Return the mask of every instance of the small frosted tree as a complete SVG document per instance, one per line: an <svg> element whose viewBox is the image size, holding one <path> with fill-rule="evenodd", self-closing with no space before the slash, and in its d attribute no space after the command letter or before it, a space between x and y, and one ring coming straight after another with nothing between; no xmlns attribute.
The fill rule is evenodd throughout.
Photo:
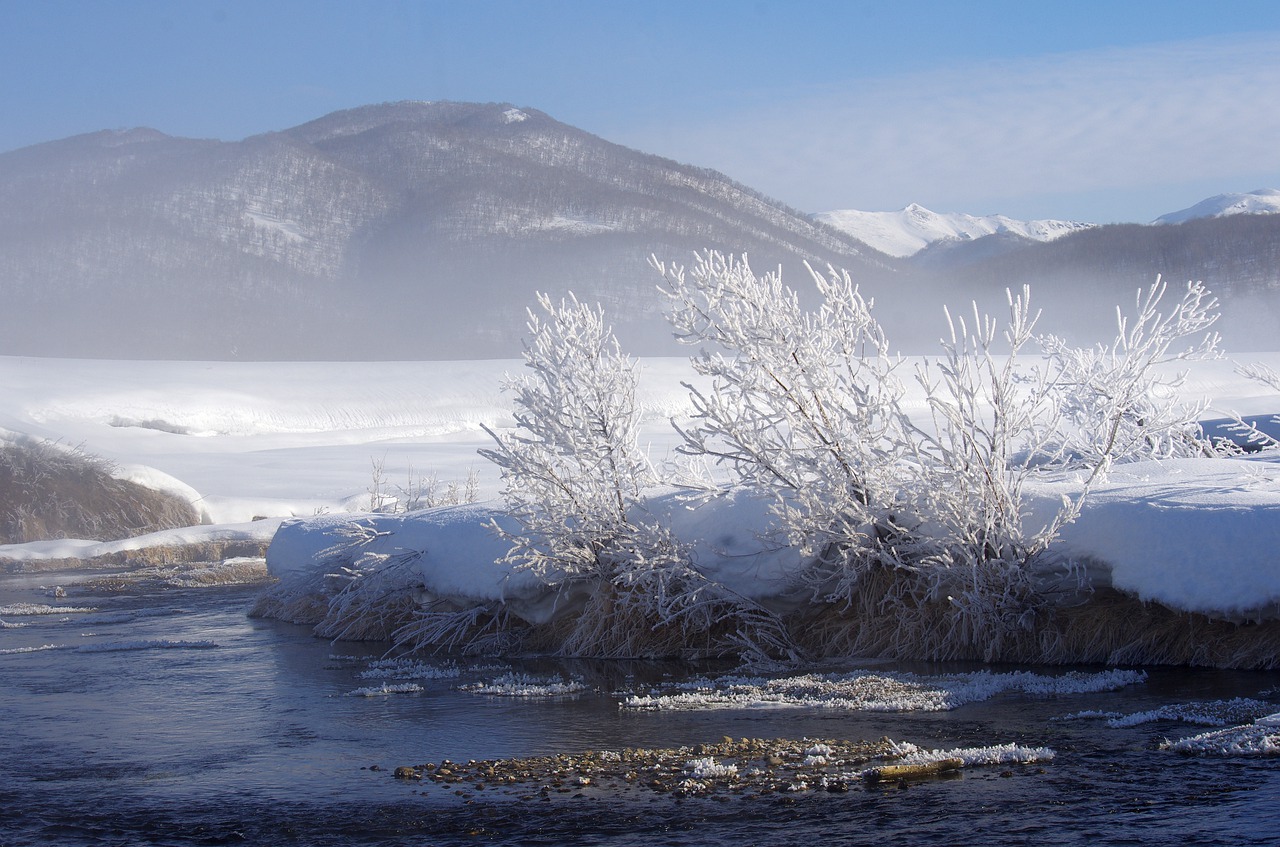
<svg viewBox="0 0 1280 847"><path fill-rule="evenodd" d="M708 458L728 468L737 482L779 491L778 509L792 542L818 557L898 558L888 541L902 537L893 515L898 485L893 466L904 454L906 418L899 407L904 388L894 374L900 362L890 354L884 333L847 273L831 270L826 277L808 268L823 302L816 314L803 310L796 292L784 284L779 271L756 276L747 260L704 251L689 270L651 260L664 278L669 320L679 341L704 346L691 360L696 371L712 380L707 392L688 384L694 408L693 425L681 430L684 453Z"/></svg>
<svg viewBox="0 0 1280 847"><path fill-rule="evenodd" d="M1206 404L1188 402L1178 396L1187 372L1171 370L1174 363L1221 357L1218 334L1210 330L1219 317L1218 302L1200 282L1189 282L1181 299L1165 312L1160 308L1168 286L1160 279L1135 298L1136 311L1130 318L1117 307L1117 334L1112 342L1087 348L1073 347L1052 336L1042 341L1060 395L1062 452L1065 462L1103 471L1113 462L1205 455L1210 449L1196 423Z"/></svg>
<svg viewBox="0 0 1280 847"><path fill-rule="evenodd" d="M622 353L600 310L580 303L571 295L556 307L545 293L537 297L541 313L530 311L524 357L528 373L509 380L503 388L513 394L516 429L497 433L485 427L497 446L479 452L500 467L508 509L523 529L507 537L513 542L511 557L550 581L612 571L616 556L628 557L633 513L643 489L656 481L653 469L638 445L639 414L636 403L637 364Z"/></svg>
<svg viewBox="0 0 1280 847"><path fill-rule="evenodd" d="M903 466L922 532L929 540L922 559L911 567L917 573L915 605L944 601L950 613L911 634L915 641L930 640L930 652L937 655L960 646L981 645L986 659L1000 654L1009 639L1024 636L1042 602L1031 570L1064 526L1077 516L1083 494L1064 501L1041 524L1027 519L1027 484L1038 469L1062 465L1063 449L1055 427L1061 414L1054 370L1037 359L1026 363L1025 352L1036 344L1034 329L1038 314L1030 309L1030 292L1025 286L1020 296L1008 295L1009 319L1004 325L974 308L969 320L946 313L949 333L942 343L942 355L918 364L916 378L924 390L932 420L928 428L914 428L913 460Z"/></svg>
<svg viewBox="0 0 1280 847"><path fill-rule="evenodd" d="M1192 433L1196 411L1169 398L1178 381L1159 370L1169 362L1214 354L1216 335L1182 349L1176 345L1212 324L1215 304L1197 284L1166 317L1157 308L1165 288L1158 283L1139 302L1135 319L1119 319L1119 335L1111 346L1079 351L1056 339L1036 337L1028 290L1009 298L1010 318L1005 325L974 310L973 319L951 318L942 353L916 369L932 421L913 421L903 408L904 391L884 333L846 272L810 273L822 301L817 311L805 311L777 272L757 277L745 261L709 252L698 255L690 271L652 261L665 280L670 320L678 338L704 348L692 361L697 372L712 379L707 391L690 386L695 422L682 431L685 451L727 465L737 483L772 488L777 494L776 510L789 538L813 558L809 576L818 600L892 623L888 636L847 636L849 647L944 657L1002 655L1027 638L1044 599L1034 569L1066 523L1074 519L1090 486L1113 460L1173 455L1197 449ZM1092 469L1083 491L1032 521L1026 486L1036 473L1072 466Z"/></svg>
<svg viewBox="0 0 1280 847"><path fill-rule="evenodd" d="M691 563L684 547L646 511L642 493L658 479L638 440L640 416L636 401L637 365L622 353L599 308L583 305L571 296L556 307L545 294L537 298L543 315L530 311L524 358L530 372L506 383L514 398L516 430L499 433L487 429L497 446L480 452L500 467L507 507L521 530L502 534L513 544L507 560L533 571L561 591L567 604L575 605L573 623L558 648L566 654L621 657L749 652L772 655L791 653L789 642L776 618L755 604L704 578Z"/></svg>
<svg viewBox="0 0 1280 847"><path fill-rule="evenodd" d="M943 592L955 611L937 643L986 644L987 659L1002 653L1006 640L1025 637L1044 605L1043 570L1037 567L1064 526L1076 518L1092 487L1114 462L1207 454L1210 450L1196 422L1203 405L1183 402L1176 393L1186 374L1169 370L1172 363L1218 356L1218 336L1208 330L1217 319L1216 302L1200 283L1190 283L1182 299L1165 313L1159 309L1167 287L1158 279L1146 292L1139 292L1132 318L1117 309L1117 334L1112 343L1077 349L1052 336L1034 336L1035 318L1029 308L1029 289L1009 298L1010 314L998 355L996 322L974 311L972 325L948 319L951 331L941 357L917 369L934 417L932 429L920 433L922 459L907 465L922 504L918 508L937 547L928 560L946 578L931 580L933 593ZM1088 472L1076 495L1036 523L1027 514L1026 486L1038 473L1077 467Z"/></svg>
<svg viewBox="0 0 1280 847"><path fill-rule="evenodd" d="M1016 367L1016 352L1032 341L1034 322L1024 297L1011 301L1011 321L1003 340L1014 355L996 355L997 322L975 314L973 326L955 320L943 356L917 374L933 413L933 426L924 428L903 409L904 388L886 336L846 272L808 270L821 298L817 311L805 311L777 272L756 277L746 261L704 252L689 270L654 263L664 275L671 322L679 339L706 346L693 360L696 371L712 379L709 391L690 387L696 417L684 432L684 450L726 463L738 482L775 489L777 511L790 539L813 558L808 578L818 600L846 609L868 603L893 616L901 649L944 653L947 648L1000 641L991 634L1024 614L1030 583L1021 567L1044 548L1069 513L1032 533L1024 530L1022 484L1027 470L1016 468L1018 457L1044 449L1037 439L1055 415L1046 385L1030 386ZM935 614L938 604L950 609L951 628Z"/></svg>

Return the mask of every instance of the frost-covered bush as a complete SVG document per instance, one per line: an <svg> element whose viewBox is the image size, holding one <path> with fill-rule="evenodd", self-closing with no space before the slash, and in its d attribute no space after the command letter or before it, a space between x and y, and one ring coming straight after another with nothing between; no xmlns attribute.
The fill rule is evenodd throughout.
<svg viewBox="0 0 1280 847"><path fill-rule="evenodd" d="M1271 428L1263 430L1263 424L1255 422L1247 422L1238 415L1233 415L1234 423L1230 428L1240 437L1244 449L1259 450L1272 450L1280 448L1280 438L1276 434L1280 429L1280 414L1270 417ZM1266 386L1280 394L1280 374L1268 365L1258 363L1237 367L1238 373Z"/></svg>
<svg viewBox="0 0 1280 847"><path fill-rule="evenodd" d="M635 526L632 516L644 488L657 481L652 467L638 445L640 417L635 401L637 365L622 353L599 307L590 307L571 297L555 306L546 295L538 295L542 314L530 311L524 357L527 374L509 379L503 388L513 395L516 429L499 433L485 427L496 447L479 451L500 468L507 508L521 526L520 532L506 534L513 546L510 558L552 580L611 572L615 559L630 557Z"/></svg>
<svg viewBox="0 0 1280 847"><path fill-rule="evenodd" d="M685 549L645 508L644 492L658 482L657 474L638 443L640 417L636 401L637 365L620 350L600 308L586 306L571 296L557 306L540 294L540 313L530 312L524 359L529 372L504 386L514 395L516 429L499 433L487 429L497 446L480 452L500 468L507 508L519 531L495 529L512 544L507 561L530 570L560 591L571 624L558 645L561 652L572 655L633 656L722 653L755 650L772 654L787 650L781 628L770 614L699 574Z"/></svg>
<svg viewBox="0 0 1280 847"><path fill-rule="evenodd" d="M891 356L884 333L847 273L811 274L823 299L818 312L805 312L795 291L784 285L779 272L756 276L745 261L711 252L699 255L691 270L654 263L665 279L670 321L679 340L704 346L692 360L696 371L712 380L707 391L688 385L694 406L693 425L681 430L685 453L710 459L730 469L735 483L776 489L790 539L810 555L828 558L856 548L861 559L897 561L894 545L905 536L894 509L902 487L895 468L908 456L910 422L901 410L903 387L895 374L901 362Z"/></svg>
<svg viewBox="0 0 1280 847"><path fill-rule="evenodd" d="M1189 283L1181 300L1164 313L1159 309L1168 287L1160 280L1136 297L1136 313L1129 318L1117 307L1117 334L1113 342L1088 348L1072 347L1056 337L1040 339L1053 377L1063 426L1061 449L1066 460L1090 467L1107 467L1110 463L1146 459L1205 455L1209 449L1196 422L1205 405L1185 402L1177 393L1185 380L1185 371L1171 373L1166 367L1176 362L1220 357L1219 336L1210 330L1218 317L1218 303L1200 282Z"/></svg>
<svg viewBox="0 0 1280 847"><path fill-rule="evenodd" d="M741 260L706 251L687 270L653 261L664 279L671 323L679 340L702 346L693 366L711 381L707 391L691 387L695 423L682 430L685 451L727 466L736 484L771 487L787 538L813 558L808 576L816 600L849 615L885 620L893 630L887 637L854 628L848 649L902 650L930 656L995 656L1032 631L1036 613L1045 605L1034 567L1064 525L1075 517L1091 482L1114 461L1188 454L1206 449L1194 437L1197 409L1171 399L1179 378L1159 370L1170 361L1216 354L1217 337L1209 333L1183 350L1176 345L1213 324L1215 302L1195 283L1167 316L1157 310L1165 289L1159 282L1138 300L1138 314L1130 321L1121 316L1114 344L1081 350L1035 332L1028 291L1009 299L1009 320L1003 324L974 310L972 318L948 318L950 332L940 355L921 364L913 376L925 394L930 420L915 420L904 410L900 363L862 295L845 272L810 273L821 300L818 309L808 312L777 271L759 277ZM1089 482L1053 514L1031 518L1024 488L1035 474L1070 467L1085 468Z"/></svg>
<svg viewBox="0 0 1280 847"><path fill-rule="evenodd" d="M983 642L997 646L1003 629L1023 626L1033 590L1023 565L1047 546L1061 519L1029 532L1023 528L1022 478L1030 471L1017 458L1043 451L1039 436L1056 411L1043 383L1025 382L1017 369L1017 354L1032 338L1033 321L1024 298L1012 301L1005 356L996 355L997 322L976 314L973 326L955 320L943 356L915 374L928 397L932 425L912 420L903 407L904 388L885 334L846 272L810 273L822 300L816 312L805 311L777 272L756 277L746 261L704 252L689 271L656 264L665 277L672 325L680 339L705 346L693 361L698 372L712 379L708 391L691 388L696 422L685 430L684 452L706 456L727 465L739 484L770 486L778 491L777 509L790 540L814 557L809 577L817 600L847 610L874 584L878 603L894 616L899 630L915 628L914 641L930 632L940 650ZM887 582L870 578L887 570L899 576ZM939 617L931 606L950 606L953 613Z"/></svg>
<svg viewBox="0 0 1280 847"><path fill-rule="evenodd" d="M1078 514L1079 500L1068 501L1041 523L1027 518L1026 485L1038 468L1060 466L1064 457L1054 429L1061 410L1052 368L1023 364L1028 347L1034 344L1035 315L1030 309L1028 289L1018 297L1009 296L1009 318L1004 325L975 309L970 320L948 317L949 336L942 342L942 355L917 367L916 379L924 389L932 419L926 426L912 427L912 461L898 471L904 476L922 540L902 566L920 576L926 602L945 600L948 615L918 622L940 651L951 645L982 645L987 657L1000 653L1006 639L1027 632L1041 603L1031 566L1047 549L1063 525Z"/></svg>

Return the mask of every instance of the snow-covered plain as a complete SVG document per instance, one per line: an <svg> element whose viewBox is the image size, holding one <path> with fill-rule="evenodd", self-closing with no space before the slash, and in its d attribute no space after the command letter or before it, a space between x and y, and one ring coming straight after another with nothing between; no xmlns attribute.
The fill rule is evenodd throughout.
<svg viewBox="0 0 1280 847"><path fill-rule="evenodd" d="M71 540L0 546L0 557L15 559L82 557L133 547L216 538L270 538L282 518L330 516L313 524L295 525L277 542L301 559L330 545L346 513L368 511L372 488L394 496L429 475L438 480L438 494L473 475L481 501L499 495L498 473L475 451L492 443L482 426L501 431L515 423L501 383L523 367L517 360L403 363L252 363L95 361L0 357L0 437L34 436L81 447L118 463L124 476L185 494L201 510L206 526L105 545ZM1249 459L1205 459L1117 465L1094 491L1080 518L1064 532L1059 549L1088 561L1091 575L1127 592L1177 608L1239 619L1278 616L1280 603L1280 467L1263 455ZM496 561L504 545L481 526L494 512L481 506L413 517L379 515L376 520L396 524L396 545L426 550L421 567L435 593L461 599L520 599L511 593L537 592L536 580L514 578ZM784 601L796 553L761 544L756 536L769 520L761 502L728 498L696 511L665 500L679 533L699 542L699 564L743 596ZM645 444L658 462L671 454L678 441L669 420L688 414L690 401L680 381L694 379L686 359L642 359L639 401L643 411ZM1237 375L1232 361L1192 362L1184 394L1212 401L1206 419L1234 413L1268 416L1280 410L1280 399L1266 386ZM1069 475L1044 482L1039 493L1049 504L1075 484ZM1280 353L1249 358L1280 369ZM381 465L382 482L374 482L374 465Z"/></svg>

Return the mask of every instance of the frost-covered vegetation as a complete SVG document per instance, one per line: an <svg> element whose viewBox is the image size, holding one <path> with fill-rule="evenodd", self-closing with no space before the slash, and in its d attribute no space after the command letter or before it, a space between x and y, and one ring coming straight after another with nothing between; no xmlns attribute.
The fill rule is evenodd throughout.
<svg viewBox="0 0 1280 847"><path fill-rule="evenodd" d="M775 272L758 276L744 260L705 252L687 269L654 263L662 279L675 336L695 348L690 417L678 423L680 462L657 465L641 441L636 399L637 365L619 349L600 307L542 297L530 318L523 375L509 381L516 428L489 431L495 445L481 452L502 472L503 506L448 513L425 544L395 534L409 524L327 525L321 534L347 533L349 542L314 551L287 526L276 540L286 579L258 611L319 623L326 636L390 637L405 649L609 656L727 655L786 659L838 655L1065 661L1117 657L1238 664L1275 663L1274 650L1165 656L1124 621L1138 604L1109 603L1113 621L1100 625L1084 564L1056 543L1120 463L1212 457L1217 449L1196 423L1204 407L1180 399L1177 363L1217 357L1216 301L1196 282L1171 302L1162 281L1140 293L1130 314L1118 309L1114 341L1084 349L1038 333L1028 290L1008 296L1008 317L948 315L940 356L912 363L897 357L869 302L844 272L811 273L818 300L813 308ZM449 560L438 555L450 524L485 522L490 535ZM756 544L750 553L741 551L744 531ZM319 553L313 567L295 560Z"/></svg>
<svg viewBox="0 0 1280 847"><path fill-rule="evenodd" d="M1161 748L1189 755L1199 755L1229 757L1256 757L1280 755L1280 715L1273 714L1258 719L1249 724L1211 731L1173 741L1164 741Z"/></svg>
<svg viewBox="0 0 1280 847"><path fill-rule="evenodd" d="M972 702L979 702L1012 692L1041 696L1049 696L1115 690L1145 681L1145 673L1127 670L1113 670L1090 674L1079 673L1051 676L1026 672L1000 673L981 672L946 676L923 677L907 673L882 672L819 673L769 677L724 676L716 679L696 678L659 691L629 696L623 702L624 708L654 711L727 708L794 707L884 712L947 711Z"/></svg>
<svg viewBox="0 0 1280 847"><path fill-rule="evenodd" d="M199 524L199 518L189 504L173 495L113 477L112 463L79 449L28 438L0 442L0 545L66 537L107 541L131 537L163 529Z"/></svg>

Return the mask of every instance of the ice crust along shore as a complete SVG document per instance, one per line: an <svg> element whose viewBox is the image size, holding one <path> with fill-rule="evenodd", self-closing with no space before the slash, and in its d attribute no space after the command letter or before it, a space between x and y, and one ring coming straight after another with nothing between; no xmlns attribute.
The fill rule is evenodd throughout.
<svg viewBox="0 0 1280 847"><path fill-rule="evenodd" d="M416 473L431 473L443 484L477 472L481 499L497 495L497 474L474 451L491 443L479 426L511 427L511 410L500 388L504 374L520 372L521 361L397 363L233 363L85 361L0 357L0 437L33 436L75 445L119 463L125 476L182 492L199 505L209 525L107 544L70 540L0 547L0 559L81 558L157 544L274 537L268 564L277 576L317 566L316 554L333 546L336 534L356 519L388 535L375 543L388 552L416 552L424 589L441 597L523 604L528 615L544 614L554 599L533 575L500 562L507 546L485 527L500 514L494 503L397 516L357 514L369 506L371 464L382 461L389 491ZM1107 585L1169 607L1236 619L1277 617L1280 606L1280 465L1266 460L1206 459L1116 465L1059 542L1059 550L1086 562L1096 585ZM785 607L804 600L793 584L799 554L762 538L770 519L767 502L743 492L694 505L667 491L654 497L649 507L666 514L678 535L694 544L696 564L707 576L758 602ZM668 421L688 414L690 401L680 381L693 378L686 359L642 360L640 401L649 453L660 462L678 441ZM1229 412L1270 416L1280 404L1267 388L1237 375L1230 361L1192 363L1184 394L1212 399L1207 418ZM1076 484L1069 475L1041 482L1035 494L1048 506ZM1280 368L1280 353L1240 357Z"/></svg>

